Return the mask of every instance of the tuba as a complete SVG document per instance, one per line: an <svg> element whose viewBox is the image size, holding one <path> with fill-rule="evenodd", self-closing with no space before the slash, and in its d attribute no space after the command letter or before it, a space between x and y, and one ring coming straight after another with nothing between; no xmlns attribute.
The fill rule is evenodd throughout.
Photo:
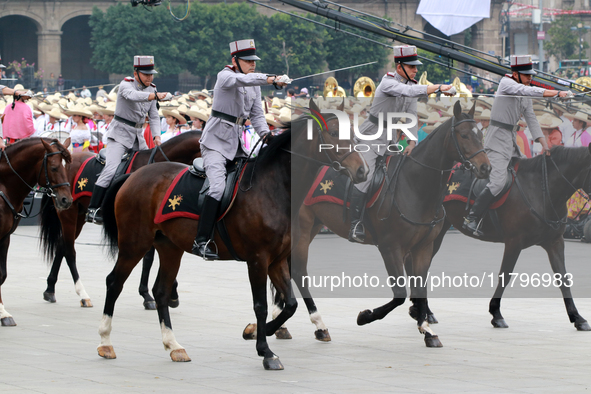
<svg viewBox="0 0 591 394"><path fill-rule="evenodd" d="M468 90L465 84L461 82L460 81L459 77L456 77L453 82L452 84L456 89L457 93L455 97L464 97L464 98L468 97L472 97L472 93Z"/></svg>
<svg viewBox="0 0 591 394"><path fill-rule="evenodd" d="M576 86L572 88L581 91L587 91L591 90L591 77L584 76L577 79L575 81L576 84L585 86L587 88L583 88L578 86Z"/></svg>
<svg viewBox="0 0 591 394"><path fill-rule="evenodd" d="M373 97L375 94L375 84L371 78L367 77L361 77L355 82L353 91L354 97Z"/></svg>
<svg viewBox="0 0 591 394"><path fill-rule="evenodd" d="M433 85L433 84L427 80L427 71L424 71L421 76L418 83L420 85L428 85L426 86ZM437 96L435 95L437 94L433 93L429 95L429 97L434 98Z"/></svg>
<svg viewBox="0 0 591 394"><path fill-rule="evenodd" d="M342 87L338 86L338 83L334 77L328 77L325 82L324 85L323 97L346 97L346 93Z"/></svg>

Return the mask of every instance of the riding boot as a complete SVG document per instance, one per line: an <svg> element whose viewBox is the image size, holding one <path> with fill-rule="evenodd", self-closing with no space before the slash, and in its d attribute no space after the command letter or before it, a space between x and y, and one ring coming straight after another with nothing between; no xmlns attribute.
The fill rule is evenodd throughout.
<svg viewBox="0 0 591 394"><path fill-rule="evenodd" d="M108 189L95 185L93 191L91 199L86 215L86 222L102 225L103 221L102 214L100 211L101 206L107 190Z"/></svg>
<svg viewBox="0 0 591 394"><path fill-rule="evenodd" d="M480 229L479 230L481 218L488 208L495 196L491 192L488 187L485 187L481 193L479 194L471 208L467 217L464 218L463 228L469 231L474 235L480 237L484 234Z"/></svg>
<svg viewBox="0 0 591 394"><path fill-rule="evenodd" d="M218 260L219 256L211 248L213 232L217 217L220 204L218 200L206 195L200 216L197 235L194 241L192 249L192 254L202 257L206 260Z"/></svg>
<svg viewBox="0 0 591 394"><path fill-rule="evenodd" d="M364 208L366 193L362 192L354 186L352 189L350 204L351 226L349 236L349 241L363 243L365 239L365 234L364 227L362 221L363 220L362 215Z"/></svg>

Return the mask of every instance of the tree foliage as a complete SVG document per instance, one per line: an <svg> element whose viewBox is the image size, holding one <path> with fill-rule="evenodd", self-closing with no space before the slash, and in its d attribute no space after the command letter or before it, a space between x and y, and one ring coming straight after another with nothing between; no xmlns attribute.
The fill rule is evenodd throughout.
<svg viewBox="0 0 591 394"><path fill-rule="evenodd" d="M563 15L555 20L548 31L549 39L545 40L544 45L544 49L547 54L551 56L555 56L558 60L567 59L575 59L579 57L579 32L575 30L571 30L572 27L577 27L577 24L581 22L581 20L572 15ZM589 46L587 42L583 41L581 51L584 52ZM586 29L582 32L587 33Z"/></svg>

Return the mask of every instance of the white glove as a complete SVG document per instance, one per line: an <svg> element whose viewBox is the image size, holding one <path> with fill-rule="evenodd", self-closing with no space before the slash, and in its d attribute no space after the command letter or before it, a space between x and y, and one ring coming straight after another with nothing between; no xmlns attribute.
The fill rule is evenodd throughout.
<svg viewBox="0 0 591 394"><path fill-rule="evenodd" d="M569 90L564 98L566 99L570 99L575 97L572 91Z"/></svg>
<svg viewBox="0 0 591 394"><path fill-rule="evenodd" d="M445 91L441 90L441 93L446 95L453 96L457 94L457 91L455 87L453 86L451 86L451 88Z"/></svg>
<svg viewBox="0 0 591 394"><path fill-rule="evenodd" d="M286 75L281 75L283 76L278 76L275 81L276 82L284 83L289 84L291 83L292 79L291 79Z"/></svg>
<svg viewBox="0 0 591 394"><path fill-rule="evenodd" d="M171 93L169 92L168 92L165 97L165 98L160 101L168 101L172 100L173 97Z"/></svg>

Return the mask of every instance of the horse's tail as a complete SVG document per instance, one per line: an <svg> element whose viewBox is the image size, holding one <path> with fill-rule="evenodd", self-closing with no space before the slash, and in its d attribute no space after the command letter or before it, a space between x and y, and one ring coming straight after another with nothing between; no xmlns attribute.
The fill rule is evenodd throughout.
<svg viewBox="0 0 591 394"><path fill-rule="evenodd" d="M111 185L107 191L101 207L103 218L103 236L106 242L106 246L111 257L116 258L118 251L118 231L114 208L115 199L119 190L127 179L132 174L127 174L116 179Z"/></svg>
<svg viewBox="0 0 591 394"><path fill-rule="evenodd" d="M60 221L52 198L45 193L42 198L41 219L41 229L40 246L43 250L44 256L48 263L52 262L56 255L57 250L63 246L62 237L62 225Z"/></svg>

